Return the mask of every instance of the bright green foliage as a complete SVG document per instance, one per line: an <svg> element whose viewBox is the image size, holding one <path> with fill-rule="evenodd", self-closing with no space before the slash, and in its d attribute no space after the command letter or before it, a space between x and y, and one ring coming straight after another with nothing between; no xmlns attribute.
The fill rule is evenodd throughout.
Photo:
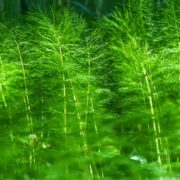
<svg viewBox="0 0 180 180"><path fill-rule="evenodd" d="M146 1L146 5L143 1L131 7L123 14L117 10L113 15L112 18L106 19L106 25L108 30L108 34L111 34L109 46L109 56L113 58L111 64L113 69L110 76L113 78L111 90L114 94L112 98L112 111L116 114L114 118L114 123L118 136L113 138L119 139L120 149L120 153L135 156L145 157L147 161L140 170L144 169L145 177L158 178L165 178L178 175L177 168L173 169L175 162L179 162L178 156L178 151L179 145L174 145L175 142L179 141L179 97L179 56L180 51L179 40L180 36L178 19L179 9L174 10L174 5L170 4L167 8L156 17L151 10L152 4ZM151 165L157 168L156 170L149 167ZM133 166L129 165L129 166L133 172ZM176 17L174 20L168 18L170 16L171 18ZM168 30L171 29L174 33ZM124 175L129 176L128 173ZM117 116L119 120L117 122ZM144 161L139 159L138 161Z"/></svg>
<svg viewBox="0 0 180 180"><path fill-rule="evenodd" d="M89 149L91 146L88 141L98 137L98 133L96 121L96 115L94 111L95 106L100 109L100 100L99 104L95 105L94 102L98 103L95 90L97 91L98 75L94 78L94 66L99 59L98 54L99 47L95 45L97 37L93 34L88 36L85 28L86 26L83 20L74 14L65 11L60 15L52 13L52 17L45 16L41 13L35 14L29 19L33 26L28 35L33 36L33 41L26 48L33 47L33 50L29 62L29 74L30 88L32 92L30 96L32 100L32 108L35 120L34 125L34 131L39 133L38 137L41 137L42 146L51 146L45 150L41 150L44 155L42 161L52 167L50 168L45 167L43 171L44 176L48 178L55 176L57 178L69 179L81 177L83 179L88 176L92 176L92 168L96 169L96 167L91 160L91 156ZM92 145L96 152L98 149ZM56 168L61 170L57 172ZM94 56L95 52L97 56Z"/></svg>
<svg viewBox="0 0 180 180"><path fill-rule="evenodd" d="M159 9L155 14L153 4L149 1L136 1L136 3L131 3L125 12L121 12L117 9L112 16L104 19L99 29L90 29L83 18L70 10L52 10L48 13L42 12L34 12L28 15L23 24L11 29L0 23L0 131L0 152L1 156L0 167L0 179L40 179L54 180L65 179L72 180L76 179L91 180L102 179L106 180L127 179L179 179L179 155L180 147L179 130L180 126L179 119L179 67L180 47L179 38L180 18L178 6L169 3L167 8Z"/></svg>
<svg viewBox="0 0 180 180"><path fill-rule="evenodd" d="M0 178L4 179L13 177L18 179L23 178L64 179L86 179L86 177L102 177L102 172L101 167L97 168L97 163L101 164L100 159L93 159L100 151L99 144L94 143L95 138L98 143L99 129L97 127L101 120L101 115L103 100L98 97L103 93L99 85L102 78L99 74L102 56L100 53L101 47L98 29L89 34L84 20L76 15L65 10L59 13L52 12L49 16L41 12L35 13L29 16L25 34L20 32L19 28L8 33L8 36L2 37L1 68L1 123L5 129L2 134L7 140L2 139L3 154L6 155L3 163L1 164L3 173ZM2 34L9 31L2 27Z"/></svg>

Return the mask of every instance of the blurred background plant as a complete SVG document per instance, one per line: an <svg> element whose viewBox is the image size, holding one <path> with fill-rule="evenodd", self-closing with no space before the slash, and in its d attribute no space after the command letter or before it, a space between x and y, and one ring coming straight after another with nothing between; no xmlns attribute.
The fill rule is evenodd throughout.
<svg viewBox="0 0 180 180"><path fill-rule="evenodd" d="M33 11L31 10L39 8L43 10L47 10L51 7L53 6L57 8L66 7L73 7L78 12L82 14L86 17L90 19L94 19L102 17L104 15L109 16L112 11L115 7L117 7L123 11L124 10L135 2L139 2L138 1L130 0L82 0L12 0L0 0L0 12L3 17L10 17L10 19L14 19L18 20L19 14L26 14L28 10ZM152 0L152 4L156 13L158 11L167 5L168 1L169 0ZM178 4L178 0L173 0L174 4Z"/></svg>
<svg viewBox="0 0 180 180"><path fill-rule="evenodd" d="M69 6L67 7L73 6L81 11L90 15L97 16L99 16L106 13L116 5L119 4L122 6L124 6L125 2L126 4L128 2L123 0L117 2L116 0L110 0L112 1L106 0L62 0L13 0L15 1L9 0L1 0L0 3L0 11L9 11L9 13L13 13L12 12L16 13L21 12L28 9L32 9L34 5L35 6L38 6L42 8L43 9L47 9L48 7L53 5L58 6Z"/></svg>

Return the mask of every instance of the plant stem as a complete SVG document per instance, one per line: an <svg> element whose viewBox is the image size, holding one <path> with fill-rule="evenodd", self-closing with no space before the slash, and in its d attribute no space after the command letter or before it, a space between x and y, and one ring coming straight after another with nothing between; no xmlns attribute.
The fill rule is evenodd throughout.
<svg viewBox="0 0 180 180"><path fill-rule="evenodd" d="M26 75L25 68L23 60L22 55L19 44L16 39L15 41L16 47L18 54L22 70L23 78L24 87L25 93L24 102L26 110L26 116L28 123L28 127L29 125L30 132L29 136L30 140L29 144L31 149L30 158L29 156L30 160L30 167L32 167L32 165L36 162L35 155L35 143L37 136L36 138L36 134L34 134L33 125L33 120L31 114L32 114L31 112L31 108L29 98L29 96L27 84L27 79Z"/></svg>
<svg viewBox="0 0 180 180"><path fill-rule="evenodd" d="M64 63L62 50L60 42L58 41L59 52L60 56L61 65L62 69L62 73L63 87L63 110L64 126L64 133L65 147L65 151L67 154L67 104L66 99L67 95L66 88L66 79L64 69ZM65 160L65 169L66 179L68 179L68 162L69 161Z"/></svg>
<svg viewBox="0 0 180 180"><path fill-rule="evenodd" d="M148 95L149 102L151 115L152 119L153 126L153 130L155 135L155 140L157 155L158 162L160 167L162 166L161 152L160 149L160 142L161 138L158 137L158 135L160 128L158 123L157 125L155 118L156 120L155 115L155 110L153 101L152 92L150 85L149 79L148 77L148 73L146 69L142 63L141 66L144 76L146 84Z"/></svg>

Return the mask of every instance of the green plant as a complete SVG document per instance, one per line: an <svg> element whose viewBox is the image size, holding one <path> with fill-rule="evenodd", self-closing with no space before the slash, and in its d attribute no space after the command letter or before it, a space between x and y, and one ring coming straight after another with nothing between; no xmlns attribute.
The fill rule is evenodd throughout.
<svg viewBox="0 0 180 180"><path fill-rule="evenodd" d="M35 117L40 119L41 123L41 135L42 141L44 141L51 146L55 147L49 150L54 152L53 156L48 155L47 160L42 160L45 162L51 163L55 166L63 168L63 175L61 172L56 175L60 178L69 178L72 176L81 176L79 177L93 176L93 170L95 168L90 160L89 147L89 137L97 136L96 119L94 112L94 101L96 97L94 90L94 85L97 89L97 79L94 78L93 73L93 68L100 57L93 57L93 52L97 53L98 49L94 43L97 38L95 35L89 36L86 32L84 21L75 14L71 14L67 11L62 11L60 15L53 12L50 17L41 13L33 14L30 18L30 23L33 23L32 29L30 30L29 35L33 37L33 41L29 46L33 47L32 56L29 61L31 85L33 92L31 95L33 100L35 100L33 109ZM54 141L54 136L60 140ZM77 171L83 171L79 174L76 174ZM36 32L34 35L34 27L36 27ZM37 99L33 98L38 94ZM64 163L58 163L62 161L62 158ZM33 72L35 68L37 72ZM58 155L55 159L54 155ZM80 161L76 161L78 157Z"/></svg>
<svg viewBox="0 0 180 180"><path fill-rule="evenodd" d="M11 158L15 157L16 163L11 163L12 167L7 166L8 170L10 168L14 169L9 176L20 178L21 176L32 178L39 177L59 179L59 178L68 179L74 177L80 177L84 179L88 176L98 177L102 176L101 168L97 169L96 164L96 160L93 160L94 153L101 151L96 144L91 144L93 138L98 139L99 131L97 127L99 117L102 107L98 93L100 77L97 72L101 63L99 51L102 48L98 44L100 37L98 37L98 30L88 34L84 20L76 15L65 10L59 13L52 11L50 15L40 12L29 15L26 33L22 33L19 28L9 32L9 38L4 37L4 41L10 44L4 43L3 44L7 50L7 63L11 68L11 63L9 63L12 55L15 58L14 63L19 69L19 76L17 70L14 75L12 71L9 76L20 77L18 82L20 86L15 86L11 83L13 93L17 92L20 96L18 100L17 97L13 105L17 102L20 109L18 110L11 108L15 114L10 115L13 120L12 127L15 153ZM4 89L8 89L4 85L5 74L8 77L8 72L5 68L4 61L1 60L2 68L2 73L1 94L3 105L2 110L6 109L9 105L4 94ZM2 114L2 118L9 116L6 114ZM15 99L14 93L9 97ZM9 55L12 48L14 54ZM1 178L7 178L6 174ZM98 115L95 113L98 108ZM57 167L60 171L56 171Z"/></svg>
<svg viewBox="0 0 180 180"><path fill-rule="evenodd" d="M106 18L106 25L109 33L114 35L110 37L109 50L109 55L112 59L111 65L113 69L111 76L113 78L111 91L115 91L111 101L113 104L113 110L116 115L114 119L120 118L114 124L119 134L114 138L119 138L119 144L122 154L129 154L135 151L136 156L144 156L149 163L157 162L158 170L157 174L151 173L144 176L156 175L162 178L178 173L173 171L173 162L179 155L175 155L171 146L174 142L172 134L167 132L167 127L173 131L177 139L179 124L177 122L179 110L179 98L177 88L179 81L179 71L178 67L179 61L179 36L177 14L180 11L174 9L174 5L169 4L168 8L161 13L162 19L154 19L154 15L151 9L152 5L150 1L143 2L141 1L132 6L123 14L117 10L111 18ZM170 14L173 14L174 20L170 20ZM168 31L170 28L176 33L174 34ZM167 171L161 170L167 166ZM130 139L132 146L127 143ZM172 96L176 93L176 97Z"/></svg>
<svg viewBox="0 0 180 180"><path fill-rule="evenodd" d="M0 152L1 156L0 169L0 179L103 179L172 179L179 178L179 112L179 57L180 53L179 34L179 8L169 1L168 7L160 8L155 13L154 6L151 1L129 1L127 9L122 12L118 9L109 17L105 17L98 28L92 29L86 21L70 9L52 9L47 12L38 11L29 13L22 22L10 28L9 22L0 25L0 136ZM98 1L102 6L102 2Z"/></svg>

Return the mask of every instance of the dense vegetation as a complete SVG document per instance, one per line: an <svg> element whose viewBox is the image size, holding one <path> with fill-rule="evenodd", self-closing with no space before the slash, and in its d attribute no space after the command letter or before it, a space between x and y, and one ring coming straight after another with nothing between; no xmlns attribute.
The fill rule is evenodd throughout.
<svg viewBox="0 0 180 180"><path fill-rule="evenodd" d="M155 7L151 0L131 2L124 10L118 8L111 14L100 19L97 23L89 24L86 20L71 9L52 9L46 12L42 11L30 12L21 21L12 27L8 21L0 23L0 153L0 179L4 180L25 179L55 180L64 179L70 180L77 179L90 180L102 179L106 180L129 179L140 180L147 179L180 179L180 164L179 160L180 154L180 124L179 120L180 106L179 82L180 78L179 70L180 56L180 7L171 0L163 7Z"/></svg>

